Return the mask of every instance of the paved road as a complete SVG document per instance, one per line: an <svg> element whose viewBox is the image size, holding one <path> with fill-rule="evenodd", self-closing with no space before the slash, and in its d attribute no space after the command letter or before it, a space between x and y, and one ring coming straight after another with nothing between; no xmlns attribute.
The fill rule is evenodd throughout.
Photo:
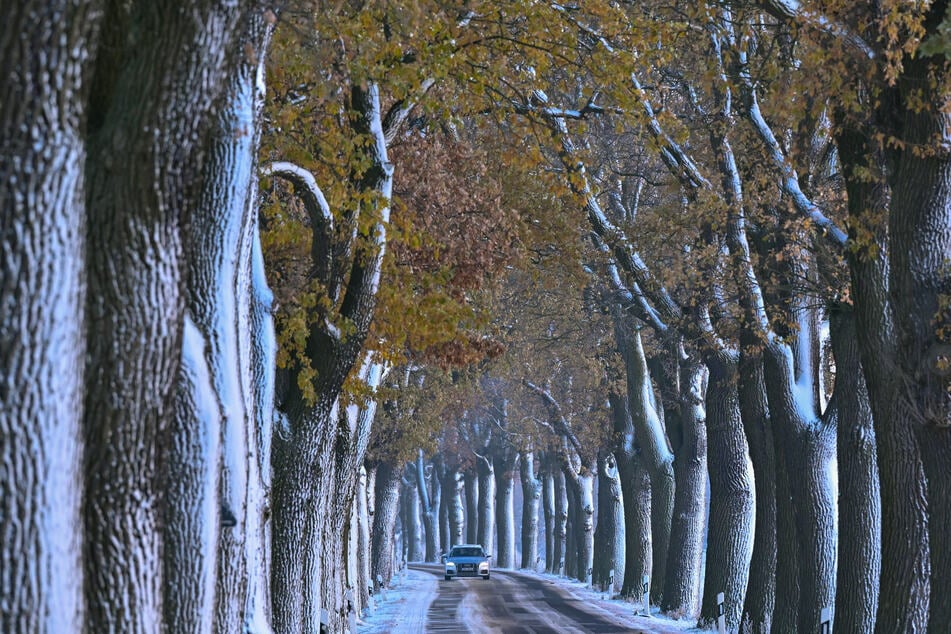
<svg viewBox="0 0 951 634"><path fill-rule="evenodd" d="M439 578L437 596L430 606L426 616L426 632L478 633L487 632L508 634L631 633L631 628L616 620L609 614L572 596L549 581L508 571L493 570L490 580L467 578L444 581L442 566L411 564L412 568L432 574Z"/></svg>

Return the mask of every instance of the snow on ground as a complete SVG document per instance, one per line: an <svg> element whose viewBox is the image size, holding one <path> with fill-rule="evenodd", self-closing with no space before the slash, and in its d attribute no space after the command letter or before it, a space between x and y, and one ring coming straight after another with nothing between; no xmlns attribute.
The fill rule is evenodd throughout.
<svg viewBox="0 0 951 634"><path fill-rule="evenodd" d="M375 596L375 609L358 622L357 630L358 634L413 634L424 632L427 610L438 593L438 578L429 573L408 569L393 578L392 587L386 590L384 596L379 593ZM660 614L658 608L652 607L651 617L633 615L642 606L622 599L613 599L579 581L550 574L506 570L503 572L546 579L558 585L589 606L596 606L620 620L630 624L632 631L648 634L671 634L707 632L716 631L696 628L694 620L676 620Z"/></svg>
<svg viewBox="0 0 951 634"><path fill-rule="evenodd" d="M390 587L374 595L375 607L358 622L356 631L362 634L387 634L400 632L411 633L424 632L426 614L430 605L438 594L437 577L431 574L410 569L394 575Z"/></svg>

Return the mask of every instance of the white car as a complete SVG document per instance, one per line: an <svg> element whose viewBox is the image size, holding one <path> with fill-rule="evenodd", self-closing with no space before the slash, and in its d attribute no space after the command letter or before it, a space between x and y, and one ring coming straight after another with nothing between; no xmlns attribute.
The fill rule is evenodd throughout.
<svg viewBox="0 0 951 634"><path fill-rule="evenodd" d="M449 553L442 557L445 564L445 580L450 580L454 577L473 577L480 576L485 580L490 579L489 562L490 556L485 554L483 547L478 544L460 544L452 547Z"/></svg>

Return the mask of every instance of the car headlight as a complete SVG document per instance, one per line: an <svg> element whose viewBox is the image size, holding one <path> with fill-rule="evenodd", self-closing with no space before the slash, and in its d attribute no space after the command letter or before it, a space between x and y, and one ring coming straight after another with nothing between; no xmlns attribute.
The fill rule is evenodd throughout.
<svg viewBox="0 0 951 634"><path fill-rule="evenodd" d="M446 567L449 568L455 568L455 563L453 562L446 562Z"/></svg>
<svg viewBox="0 0 951 634"><path fill-rule="evenodd" d="M488 564L486 563L481 563L479 566L480 570L488 570Z"/></svg>

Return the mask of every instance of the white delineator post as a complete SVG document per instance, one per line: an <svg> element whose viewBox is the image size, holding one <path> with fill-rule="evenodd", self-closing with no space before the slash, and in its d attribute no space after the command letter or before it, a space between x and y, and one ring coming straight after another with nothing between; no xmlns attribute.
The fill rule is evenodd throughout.
<svg viewBox="0 0 951 634"><path fill-rule="evenodd" d="M719 634L725 634L726 632L725 618L724 601L724 592L717 593L717 630Z"/></svg>
<svg viewBox="0 0 951 634"><path fill-rule="evenodd" d="M831 634L832 630L832 607L826 607L821 609L820 616L820 634Z"/></svg>

